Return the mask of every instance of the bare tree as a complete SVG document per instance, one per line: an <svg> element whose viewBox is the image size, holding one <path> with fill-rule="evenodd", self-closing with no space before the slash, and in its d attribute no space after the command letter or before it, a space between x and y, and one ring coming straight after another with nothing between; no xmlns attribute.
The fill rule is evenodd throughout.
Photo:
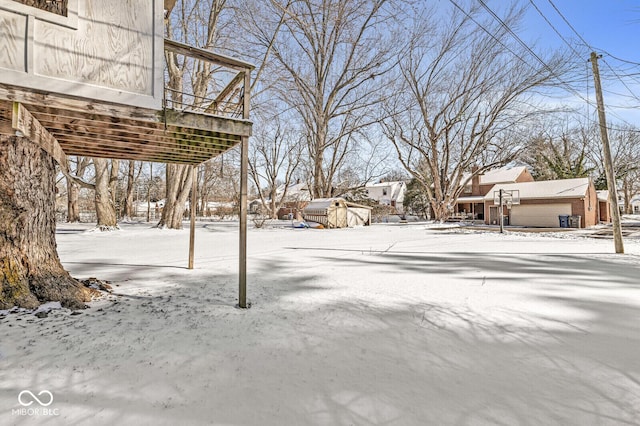
<svg viewBox="0 0 640 426"><path fill-rule="evenodd" d="M69 172L76 178L69 176L65 176L67 189L67 222L71 223L80 222L79 196L81 185L79 182L84 180L85 173L90 163L90 158L78 156L67 156Z"/></svg>
<svg viewBox="0 0 640 426"><path fill-rule="evenodd" d="M275 115L271 126L265 121L263 126L254 137L249 162L249 173L257 189L266 186L266 192L258 191L262 205L271 218L277 219L277 212L287 195L287 190L293 179L294 174L300 161L300 142L294 133L293 129L285 129L279 118ZM284 190L280 194L276 193L280 182Z"/></svg>
<svg viewBox="0 0 640 426"><path fill-rule="evenodd" d="M290 2L271 0L273 15L284 17L281 30L275 40L263 38L264 47L272 50L278 69L271 73L273 87L281 100L297 112L302 123L312 182L313 197L331 196L334 180L350 154L352 145L361 140L360 134L373 123L372 112L382 100L382 76L391 69L394 49L392 37L395 33L393 24L396 16L395 3L390 0L331 0L323 1L305 0Z"/></svg>
<svg viewBox="0 0 640 426"><path fill-rule="evenodd" d="M480 174L493 167L505 164L514 158L524 145L519 140L526 118L535 113L531 107L533 91L554 80L554 76L559 75L560 57L545 58L548 66L539 65L533 60L526 63L518 58L528 57L528 53L514 44L506 27L515 28L522 18L523 10L512 7L503 19L505 26L481 17L476 9L465 13L453 8L436 14L426 11L415 16L413 28L408 31L408 45L401 53L398 79L399 83L394 89L396 95L386 104L382 130L395 147L400 162L422 187L427 195L436 219L443 220L448 217L456 200L471 176L472 166L475 174Z"/></svg>
<svg viewBox="0 0 640 426"><path fill-rule="evenodd" d="M227 10L227 0L182 0L168 9L165 23L167 37L210 50L222 44L220 40L221 28L224 24L224 15ZM189 61L185 58L180 59L174 52L166 52L168 68L168 81L169 99L173 106L182 109L199 108L208 103L207 96L215 86L214 74L216 70L210 63L200 60ZM166 201L158 226L178 229L182 229L182 219L185 209L185 203L189 196L193 171L191 166L172 164L166 166Z"/></svg>
<svg viewBox="0 0 640 426"><path fill-rule="evenodd" d="M132 160L127 161L126 180L126 186L121 211L121 216L123 219L130 220L134 215L134 194L136 186L142 170L142 162L139 162Z"/></svg>
<svg viewBox="0 0 640 426"><path fill-rule="evenodd" d="M612 129L608 132L610 140L616 179L624 196L624 212L629 214L633 212L631 204L631 199L640 192L640 129L632 126L627 126L620 128ZM604 177L604 163L602 151L602 147L597 136L598 127L594 126L590 129L590 135L592 135L592 161L597 171L596 176L596 185L598 189L606 189L606 180Z"/></svg>

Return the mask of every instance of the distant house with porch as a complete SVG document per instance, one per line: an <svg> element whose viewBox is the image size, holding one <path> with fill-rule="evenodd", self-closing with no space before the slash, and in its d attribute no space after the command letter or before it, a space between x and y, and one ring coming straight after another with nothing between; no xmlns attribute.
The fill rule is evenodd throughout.
<svg viewBox="0 0 640 426"><path fill-rule="evenodd" d="M485 220L485 197L496 184L507 184L529 182L533 182L534 178L525 166L519 166L517 167L505 167L488 171L481 175L475 175L465 187L462 194L458 199L454 208L454 215L466 219ZM463 176L463 181L468 180L468 175Z"/></svg>
<svg viewBox="0 0 640 426"><path fill-rule="evenodd" d="M640 214L640 195L635 195L631 200L631 204L633 212L633 214Z"/></svg>
<svg viewBox="0 0 640 426"><path fill-rule="evenodd" d="M376 201L381 205L385 205L393 207L400 213L404 212L404 208L403 204L407 186L404 181L391 181L389 182L381 181L377 183L370 183L365 185L366 196L370 199Z"/></svg>
<svg viewBox="0 0 640 426"><path fill-rule="evenodd" d="M588 178L525 182L494 185L484 197L484 215L486 224L499 224L500 206L495 204L495 196L501 190L505 193L519 193L519 204L514 204L509 208L502 206L506 224L518 226L545 227L559 227L559 216L568 216L579 217L579 226L583 228L595 225L604 219L601 215L602 209L608 209L608 203L601 204L592 181Z"/></svg>

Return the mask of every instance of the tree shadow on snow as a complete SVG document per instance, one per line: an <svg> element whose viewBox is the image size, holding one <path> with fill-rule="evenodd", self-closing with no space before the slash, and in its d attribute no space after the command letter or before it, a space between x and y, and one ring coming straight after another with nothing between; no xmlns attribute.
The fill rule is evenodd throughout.
<svg viewBox="0 0 640 426"><path fill-rule="evenodd" d="M194 276L176 270L163 275L165 285L150 297L128 298L99 312L89 311L79 317L63 316L40 327L32 346L19 349L24 356L2 362L6 378L21 374L20 385L0 379L0 391L13 399L25 385L36 390L49 385L67 424L134 424L308 424L312 425L373 424L635 424L640 416L640 319L637 300L623 295L637 295L639 268L636 260L603 255L479 253L355 253L351 256L326 256L325 249L316 255L320 264L347 267L350 273L342 278L346 283L364 267L396 273L419 273L425 276L484 277L488 280L526 281L538 289L530 300L553 309L521 309L503 304L490 309L474 309L472 304L435 302L415 299L401 305L359 297L357 292L344 297L319 269L300 264L294 259L253 262L249 274L249 294L255 305L249 310L236 309L237 275L209 273ZM8 341L19 341L21 330L12 330Z"/></svg>

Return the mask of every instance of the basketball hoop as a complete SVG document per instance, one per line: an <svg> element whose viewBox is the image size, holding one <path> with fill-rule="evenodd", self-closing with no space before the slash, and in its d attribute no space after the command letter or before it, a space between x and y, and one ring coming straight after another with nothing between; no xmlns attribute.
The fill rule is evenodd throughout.
<svg viewBox="0 0 640 426"><path fill-rule="evenodd" d="M520 205L520 195L519 190L502 190L502 205L510 209L512 205ZM494 191L494 205L500 205L501 203L500 195L500 191Z"/></svg>

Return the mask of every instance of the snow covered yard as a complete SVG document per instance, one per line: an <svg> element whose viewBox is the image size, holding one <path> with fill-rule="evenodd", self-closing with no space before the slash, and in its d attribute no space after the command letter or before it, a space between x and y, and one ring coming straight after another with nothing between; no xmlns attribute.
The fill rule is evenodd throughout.
<svg viewBox="0 0 640 426"><path fill-rule="evenodd" d="M343 230L318 230L285 228L249 229L248 294L253 306L248 310L236 309L238 232L235 223L200 223L196 235L196 270L187 270L188 231L154 230L145 224L125 225L121 232L99 233L77 225L60 225L57 237L62 264L77 278L95 277L111 281L115 291L76 316L67 310L52 310L45 319L29 313L0 315L0 424L178 425L183 424L250 425L447 425L505 424L512 425L640 424L640 240L625 240L626 255L613 255L613 242L566 233L556 235L479 232L432 228L423 224L391 224ZM30 415L17 399L22 390L51 392L53 400L47 412ZM45 409L27 395L21 401L34 401L28 408Z"/></svg>

